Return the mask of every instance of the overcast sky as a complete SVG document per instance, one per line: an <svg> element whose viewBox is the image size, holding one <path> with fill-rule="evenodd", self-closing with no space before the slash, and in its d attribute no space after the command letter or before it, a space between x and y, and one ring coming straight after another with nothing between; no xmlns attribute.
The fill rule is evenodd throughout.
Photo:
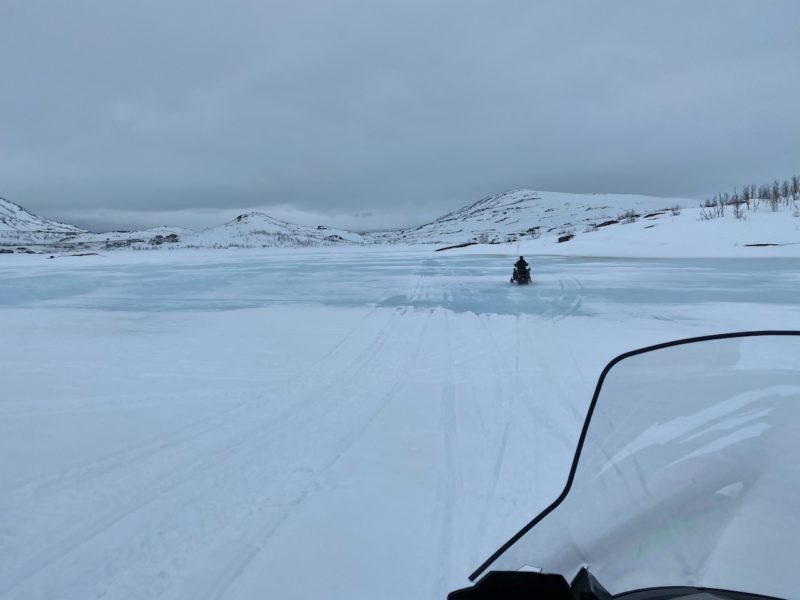
<svg viewBox="0 0 800 600"><path fill-rule="evenodd" d="M311 225L323 222L355 228L417 224L486 195L517 187L556 191L637 193L693 197L800 172L800 0L589 0L585 1L489 0L220 0L0 0L0 195L44 216L99 229L175 224L196 228L219 224L246 210L262 210L276 217Z"/></svg>

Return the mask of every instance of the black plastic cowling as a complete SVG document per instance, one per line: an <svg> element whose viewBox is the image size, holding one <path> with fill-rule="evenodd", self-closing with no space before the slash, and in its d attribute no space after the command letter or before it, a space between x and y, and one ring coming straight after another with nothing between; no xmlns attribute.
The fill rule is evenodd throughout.
<svg viewBox="0 0 800 600"><path fill-rule="evenodd" d="M489 573L472 587L462 589L451 592L448 596L448 600L574 600L570 587L564 578L560 575L513 571L494 571Z"/></svg>

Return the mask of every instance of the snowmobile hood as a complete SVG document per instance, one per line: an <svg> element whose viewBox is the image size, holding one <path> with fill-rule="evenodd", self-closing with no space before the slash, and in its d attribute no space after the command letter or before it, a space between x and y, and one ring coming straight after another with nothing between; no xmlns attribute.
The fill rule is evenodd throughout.
<svg viewBox="0 0 800 600"><path fill-rule="evenodd" d="M481 566L470 579L486 571L538 570L561 574L569 580L585 566L611 594L658 586L687 586L724 589L784 598L797 597L796 550L800 529L800 332L750 332L677 341L617 356L602 373L586 419L567 484L560 497Z"/></svg>

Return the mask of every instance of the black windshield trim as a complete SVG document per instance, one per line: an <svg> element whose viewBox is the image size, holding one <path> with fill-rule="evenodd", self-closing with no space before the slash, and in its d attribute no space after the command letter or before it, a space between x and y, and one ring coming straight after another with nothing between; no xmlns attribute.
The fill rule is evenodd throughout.
<svg viewBox="0 0 800 600"><path fill-rule="evenodd" d="M602 371L595 389L580 436L567 481L563 490L556 500L552 503L514 535L485 561L469 576L469 580L474 582L482 573L514 544L543 519L563 502L571 488L594 410L607 374L616 364L625 359L662 349L694 343L727 339L766 336L800 336L800 331L792 330L761 330L709 335L682 339L649 346L621 354L610 361Z"/></svg>
<svg viewBox="0 0 800 600"><path fill-rule="evenodd" d="M713 594L724 594L735 600L787 600L778 597L718 588L682 586L666 586L664 587L651 587L632 590L621 593L614 596L614 600L625 600L626 597L637 594L641 594L651 592L665 592L686 590L693 593L701 592L705 592Z"/></svg>

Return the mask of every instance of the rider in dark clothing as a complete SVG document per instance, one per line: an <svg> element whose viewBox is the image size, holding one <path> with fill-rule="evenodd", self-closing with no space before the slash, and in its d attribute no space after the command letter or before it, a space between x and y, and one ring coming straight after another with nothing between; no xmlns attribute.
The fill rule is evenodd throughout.
<svg viewBox="0 0 800 600"><path fill-rule="evenodd" d="M525 261L523 256L520 256L518 261L514 264L514 272L512 278L512 282L521 279L524 281L528 278L524 276L529 272L528 263Z"/></svg>

